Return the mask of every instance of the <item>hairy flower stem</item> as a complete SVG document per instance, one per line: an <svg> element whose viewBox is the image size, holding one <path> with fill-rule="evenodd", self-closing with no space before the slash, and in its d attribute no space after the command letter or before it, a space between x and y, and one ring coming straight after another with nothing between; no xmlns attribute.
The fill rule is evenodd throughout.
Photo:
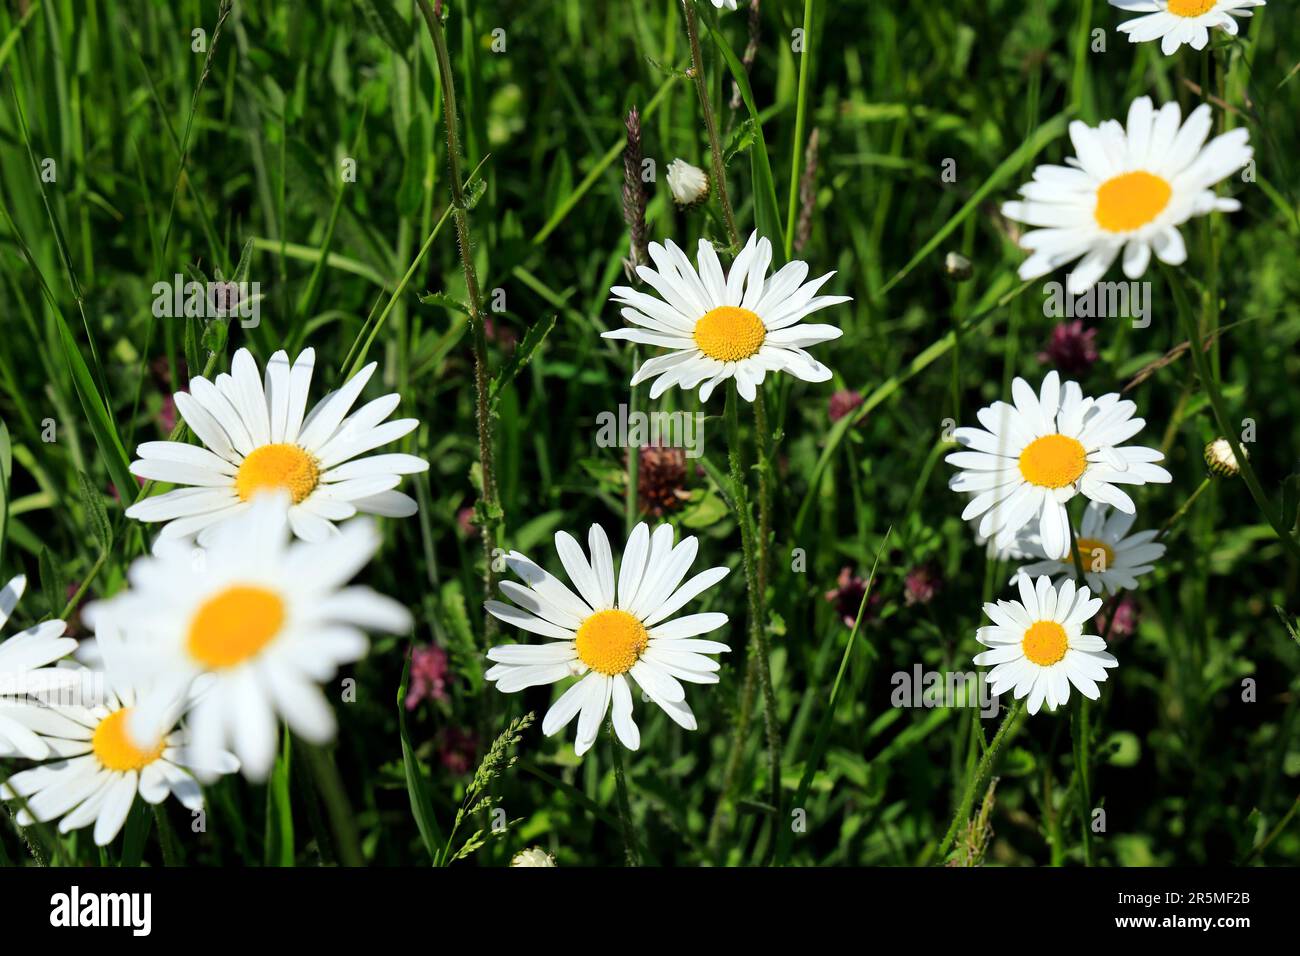
<svg viewBox="0 0 1300 956"><path fill-rule="evenodd" d="M758 655L750 653L747 659L745 680L739 698L739 706L734 726L732 743L724 769L722 785L711 819L707 845L710 852L716 853L722 837L725 810L731 798L743 756L744 744L748 737L758 680Z"/></svg>
<svg viewBox="0 0 1300 956"><path fill-rule="evenodd" d="M770 799L774 814L780 812L781 748L770 666L770 648L765 625L762 593L759 583L759 563L742 459L737 407L740 400L734 381L728 387L725 414L729 464L734 506L741 533L749 612L749 654L764 701L764 714L768 753ZM737 722L737 732L733 741L733 751L743 748L745 741L742 731L748 731ZM753 695L748 678L746 684L747 695ZM730 796L724 790L723 800ZM742 715L745 708L742 700Z"/></svg>
<svg viewBox="0 0 1300 956"><path fill-rule="evenodd" d="M442 89L453 214L466 286L475 370L475 405L480 465L480 519L485 568L485 595L490 598L495 588L493 556L500 518L488 397L488 366L486 336L477 274L473 263L472 244L467 206L463 188L454 77L440 19L427 0L417 0L434 46ZM495 631L494 619L485 613L485 633L489 635Z"/></svg>
<svg viewBox="0 0 1300 956"><path fill-rule="evenodd" d="M727 189L723 156L715 114L704 73L697 18L694 0L682 0L692 60L691 74L695 84L705 123L710 146L713 181L722 209L729 242L733 251L740 248L741 243Z"/></svg>
<svg viewBox="0 0 1300 956"><path fill-rule="evenodd" d="M1009 709L991 743L984 753L973 773L968 776L959 807L938 850L938 856L941 861L949 851L960 829L965 826L973 807L975 795L984 785L998 753L1026 708L1026 699L1020 699Z"/></svg>
<svg viewBox="0 0 1300 956"><path fill-rule="evenodd" d="M1074 772L1079 783L1079 807L1082 850L1085 866L1092 866L1090 818L1090 762L1091 750L1088 705L1088 700L1082 697L1072 716L1072 725L1075 767ZM1066 513L1077 584L1079 588L1087 587L1087 583L1073 521Z"/></svg>
<svg viewBox="0 0 1300 956"><path fill-rule="evenodd" d="M770 576L770 544L772 521L772 499L770 473L771 468L767 414L764 388L759 384L753 405L755 420L755 437L757 457L759 525L757 539L757 575L758 633L760 653L758 675L764 698L764 719L773 777L773 804L777 813L781 811L780 798L780 760L781 744L774 690L770 666L770 642L767 631L766 598Z"/></svg>
<svg viewBox="0 0 1300 956"><path fill-rule="evenodd" d="M611 760L614 770L616 785L618 807L625 846L626 862L628 866L639 866L639 856L636 844L634 825L632 819L621 746L617 738L611 718L607 723L607 727L611 754Z"/></svg>

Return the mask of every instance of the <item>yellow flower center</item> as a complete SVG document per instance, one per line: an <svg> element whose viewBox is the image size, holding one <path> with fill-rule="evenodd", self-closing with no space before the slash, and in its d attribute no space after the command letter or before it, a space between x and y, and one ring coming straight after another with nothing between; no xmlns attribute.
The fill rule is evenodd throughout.
<svg viewBox="0 0 1300 956"><path fill-rule="evenodd" d="M708 356L723 362L738 361L756 354L766 338L766 328L758 315L746 309L732 306L720 306L709 311L697 321L693 334L697 346Z"/></svg>
<svg viewBox="0 0 1300 956"><path fill-rule="evenodd" d="M258 492L269 490L289 490L294 504L300 503L317 487L320 474L319 466L314 457L297 445L287 444L267 444L254 449L243 461L238 470L235 481L240 499L245 501Z"/></svg>
<svg viewBox="0 0 1300 956"><path fill-rule="evenodd" d="M622 610L597 611L583 622L576 635L576 648L579 658L593 670L611 676L628 671L637 661L648 645L649 633L637 618Z"/></svg>
<svg viewBox="0 0 1300 956"><path fill-rule="evenodd" d="M1019 466L1022 475L1029 483L1043 487L1060 488L1070 485L1082 475L1086 467L1086 452L1083 445L1075 439L1061 434L1050 434L1034 440L1020 453Z"/></svg>
<svg viewBox="0 0 1300 956"><path fill-rule="evenodd" d="M1098 539L1079 537L1076 542L1081 564L1085 571L1102 572L1108 570L1112 565L1115 557L1113 549L1106 543Z"/></svg>
<svg viewBox="0 0 1300 956"><path fill-rule="evenodd" d="M1214 8L1216 0L1168 0L1168 12L1181 17L1190 18L1201 16Z"/></svg>
<svg viewBox="0 0 1300 956"><path fill-rule="evenodd" d="M227 668L242 663L255 655L278 635L286 618L284 601L275 593L259 586L233 585L205 601L191 619L188 636L188 650L191 657L209 669Z"/></svg>
<svg viewBox="0 0 1300 956"><path fill-rule="evenodd" d="M93 753L102 765L109 770L121 772L137 771L159 759L164 749L164 741L160 740L152 749L146 751L136 747L127 733L126 724L130 708L123 708L111 713L98 724L92 736Z"/></svg>
<svg viewBox="0 0 1300 956"><path fill-rule="evenodd" d="M1108 180L1099 187L1094 215L1099 227L1113 233L1123 233L1135 230L1151 222L1167 205L1172 195L1172 187L1164 178L1145 172L1138 171L1119 175Z"/></svg>
<svg viewBox="0 0 1300 956"><path fill-rule="evenodd" d="M1063 627L1059 622L1043 620L1033 623L1026 631L1022 640L1022 647L1025 657L1035 664L1045 667L1053 665L1063 659L1068 648L1068 639Z"/></svg>

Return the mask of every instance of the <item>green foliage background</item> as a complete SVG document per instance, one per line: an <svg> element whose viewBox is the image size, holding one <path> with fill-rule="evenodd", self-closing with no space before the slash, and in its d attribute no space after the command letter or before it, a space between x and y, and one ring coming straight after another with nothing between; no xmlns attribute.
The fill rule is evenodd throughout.
<svg viewBox="0 0 1300 956"><path fill-rule="evenodd" d="M728 184L744 234L771 199L783 230L811 130L820 138L810 239L799 255L855 301L826 315L846 333L816 353L837 375L823 386L768 379L777 442L769 629L784 766L780 815L769 804L760 716L744 742L736 795L709 841L746 667L746 606L737 527L708 475L691 471L678 525L702 538L700 564L736 568L706 604L733 617L720 685L689 688L700 731L686 735L650 705L636 704L643 745L626 763L642 861L678 864L769 862L804 771L816 771L788 860L798 865L934 863L970 770L995 727L966 709L894 709L889 675L913 668L971 670L981 602L1004 594L1011 568L992 564L959 518L963 502L946 488L944 418L967 424L1019 374L1037 382L1050 329L1041 286L1015 278L1022 256L997 210L1038 163L1069 156L1066 120L1121 118L1137 94L1193 106L1210 89L1219 127L1250 126L1258 180L1224 185L1245 208L1188 225L1189 264L1173 274L1206 334L1223 329L1209 356L1231 420L1257 423L1250 456L1273 507L1294 521L1300 330L1296 159L1300 89L1296 19L1285 3L1270 3L1235 40L1167 57L1114 31L1125 16L1099 0L764 1L752 80L762 135L733 100L727 65L706 33L705 67L729 149ZM0 11L0 389L7 513L1 569L32 580L12 628L62 611L72 583L109 596L148 541L112 492L136 443L165 437L163 398L205 367L224 370L234 349L317 348L313 400L345 379L361 348L382 367L369 391L396 390L423 426L402 444L433 464L416 483L421 517L381 522L387 544L363 578L414 609L417 644L438 643L450 653L448 697L405 714L410 746L404 758L398 697L408 639L380 639L352 671L356 702L339 701L340 741L323 759L338 769L367 861L426 865L462 805L488 794L512 825L467 858L494 866L537 844L566 866L623 861L608 742L578 761L569 734L546 739L531 725L477 793L438 757L449 731L475 734L479 760L513 717L547 708L551 688L504 697L483 682L482 552L456 517L475 502L473 372L455 230L442 219L450 195L440 89L428 34L406 0L237 2L214 45L217 1L11 0ZM607 298L629 249L621 208L623 115L641 107L645 155L658 163L647 215L652 239L725 241L715 204L684 213L673 208L662 172L675 156L706 167L707 149L678 0L482 0L446 4L468 171L479 167L471 251L494 321L493 372L510 358L505 341L555 316L555 327L499 399L494 422L506 546L557 569L550 535L602 522L616 540L625 522L623 452L595 446L595 416L629 400L630 348L598 337L622 322ZM1036 715L1009 740L998 766L987 863L1081 863L1081 813L1103 806L1107 830L1091 836L1091 861L1107 866L1298 861L1300 775L1296 566L1240 480L1214 482L1174 528L1166 561L1141 583L1139 629L1112 648L1121 662L1092 711L1088 806L1082 800L1070 712ZM291 744L268 787L228 778L211 789L206 833L195 833L179 804L165 807L179 860L193 864L315 864L340 857L307 754ZM1129 393L1148 423L1140 438L1165 450L1174 483L1137 489L1138 528L1162 525L1203 481L1202 445L1220 431L1185 350ZM1097 319L1100 360L1080 379L1087 393L1114 391L1187 339L1166 274L1152 268L1154 318L1148 329ZM258 329L152 317L153 285L174 275L257 279L265 297ZM155 822L141 812L102 856L88 838L0 827L1 862L162 862ZM879 552L875 602L854 639L824 596L845 566L865 578ZM903 598L906 572L928 562L944 579L936 601L910 607ZM747 42L747 11L719 15L705 2L700 15L740 57ZM721 391L706 409L705 459L725 470ZM867 410L832 427L827 398L841 387L861 391ZM972 259L972 282L945 281L946 251ZM696 411L697 397L674 390L655 407ZM765 145L775 193L752 175ZM847 662L833 713L826 708L842 657ZM486 807L452 841L492 822ZM791 43L811 13L802 57Z"/></svg>

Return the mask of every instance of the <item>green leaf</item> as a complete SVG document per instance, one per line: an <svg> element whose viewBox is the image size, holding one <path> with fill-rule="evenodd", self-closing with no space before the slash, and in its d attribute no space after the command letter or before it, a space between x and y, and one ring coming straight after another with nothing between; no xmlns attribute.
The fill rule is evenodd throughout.
<svg viewBox="0 0 1300 956"><path fill-rule="evenodd" d="M442 849L447 842L437 823L431 798L429 785L411 743L407 726L405 701L410 675L412 641L409 646L397 695L397 712L406 786L413 816L422 840L433 865L439 865Z"/></svg>
<svg viewBox="0 0 1300 956"><path fill-rule="evenodd" d="M542 319L529 328L523 339L503 369L498 373L489 390L489 401L494 407L498 400L501 392L531 360L536 351L556 324L556 316L552 314Z"/></svg>
<svg viewBox="0 0 1300 956"><path fill-rule="evenodd" d="M245 243L241 251L241 255L233 275L229 281L237 283L247 283L251 269L251 254L254 247L254 243L252 239L248 239Z"/></svg>
<svg viewBox="0 0 1300 956"><path fill-rule="evenodd" d="M730 510L726 502L718 495L710 491L701 497L698 501L694 501L683 510L681 518L681 524L686 527L695 529L712 527L727 516Z"/></svg>
<svg viewBox="0 0 1300 956"><path fill-rule="evenodd" d="M738 154L749 150L753 145L756 139L756 125L754 120L750 118L743 121L732 133L724 150L723 161L724 165L729 165Z"/></svg>
<svg viewBox="0 0 1300 956"><path fill-rule="evenodd" d="M0 567L4 566L3 561L4 550L7 534L9 503L9 486L12 469L12 450L10 437L7 427L4 422L0 419Z"/></svg>
<svg viewBox="0 0 1300 956"><path fill-rule="evenodd" d="M1282 487L1281 520L1281 526L1294 533L1297 529L1297 520L1300 514L1300 473L1293 473L1284 479Z"/></svg>
<svg viewBox="0 0 1300 956"><path fill-rule="evenodd" d="M43 547L39 557L39 568L42 591L49 609L50 617L59 618L67 601L66 584L54 558L48 547Z"/></svg>
<svg viewBox="0 0 1300 956"><path fill-rule="evenodd" d="M722 36L711 26L709 32L727 63L749 113L754 129L754 148L750 149L755 226L760 236L768 238L776 251L784 249L784 235L767 148L761 125L761 115L756 105L745 68Z"/></svg>
<svg viewBox="0 0 1300 956"><path fill-rule="evenodd" d="M118 865L129 868L138 867L141 863L145 843L153 823L153 816L148 805L142 799L133 801L124 829L124 839L122 855Z"/></svg>
<svg viewBox="0 0 1300 956"><path fill-rule="evenodd" d="M91 530L102 552L108 551L111 545L113 536L112 527L102 495L85 473L78 470L79 492Z"/></svg>
<svg viewBox="0 0 1300 956"><path fill-rule="evenodd" d="M291 867L295 861L293 816L290 795L291 763L292 756L291 737L287 729L283 733L282 747L267 785L266 825L264 847L264 858L266 866Z"/></svg>
<svg viewBox="0 0 1300 956"><path fill-rule="evenodd" d="M423 304L438 306L467 315L469 314L469 309L467 304L445 293L437 292L430 292L420 296L419 301Z"/></svg>
<svg viewBox="0 0 1300 956"><path fill-rule="evenodd" d="M411 45L413 36L411 24L400 16L388 0L356 0L370 29L401 57L405 58Z"/></svg>
<svg viewBox="0 0 1300 956"><path fill-rule="evenodd" d="M468 183L464 193L464 208L471 211L475 208L486 192L486 183L484 179L475 177Z"/></svg>

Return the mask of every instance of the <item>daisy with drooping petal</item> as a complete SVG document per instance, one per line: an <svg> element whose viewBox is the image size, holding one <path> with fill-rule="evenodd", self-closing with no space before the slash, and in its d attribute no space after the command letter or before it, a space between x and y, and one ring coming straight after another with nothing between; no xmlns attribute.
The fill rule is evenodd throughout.
<svg viewBox="0 0 1300 956"><path fill-rule="evenodd" d="M1253 17L1252 7L1265 6L1265 0L1109 0L1111 5L1127 11L1146 15L1124 22L1118 28L1120 32L1128 34L1131 43L1137 43L1160 39L1162 52L1172 56L1184 42L1197 50L1202 50L1208 45L1210 29L1220 29L1230 35L1236 35L1240 29L1234 17Z"/></svg>
<svg viewBox="0 0 1300 956"><path fill-rule="evenodd" d="M984 613L995 623L977 629L977 641L992 649L975 655L974 664L994 666L987 676L991 690L999 696L1010 689L1017 701L1028 696L1028 712L1035 715L1045 701L1052 711L1068 702L1071 683L1088 699L1099 698L1098 682L1106 680L1106 669L1117 666L1117 660L1106 651L1106 642L1098 635L1083 634L1083 627L1094 618L1103 601L1093 597L1087 587L1077 588L1072 580L1067 580L1057 589L1046 575L1033 582L1027 576L1018 581L1021 599L984 604Z"/></svg>
<svg viewBox="0 0 1300 956"><path fill-rule="evenodd" d="M1246 165L1254 155L1246 128L1236 128L1205 143L1213 125L1210 105L1202 104L1182 124L1179 104L1170 102L1156 112L1149 96L1132 101L1126 127L1111 119L1094 129L1077 120L1068 127L1077 155L1064 166L1037 166L1032 181L1019 190L1024 199L1005 203L1002 211L1007 218L1035 227L1020 238L1020 246L1033 254L1018 269L1021 279L1034 279L1079 259L1068 279L1067 292L1079 295L1100 280L1121 253L1124 275L1135 280L1146 272L1152 252L1165 264L1182 265L1188 254L1178 227L1194 217L1215 211L1232 212L1241 208L1238 200L1218 197L1212 187Z"/></svg>
<svg viewBox="0 0 1300 956"><path fill-rule="evenodd" d="M65 833L94 824L93 841L102 847L112 841L124 823L137 794L150 804L159 804L171 793L189 810L201 810L203 799L186 730L172 730L187 701L178 699L168 711L163 730L141 747L127 732L128 719L141 694L115 626L104 621L95 642L104 663L99 699L33 708L31 723L57 759L13 775L0 790L0 797L25 801L16 818L20 826L61 818L59 831ZM211 777L238 771L239 763L231 753L215 751L203 767ZM91 676L91 670L79 668L60 668L70 673Z"/></svg>
<svg viewBox="0 0 1300 956"><path fill-rule="evenodd" d="M634 375L631 385L654 378L649 397L656 398L675 385L689 390L699 386L700 401L706 401L718 384L733 377L741 397L752 402L768 371L786 371L805 381L820 382L830 380L832 372L806 352L807 347L838 338L843 330L831 325L800 324L805 317L824 308L851 300L844 296L819 296L815 294L834 272L806 283L809 265L795 260L765 279L772 257L771 243L754 232L725 275L711 242L700 239L697 270L674 242L650 243L648 251L657 269L641 266L636 272L661 298L620 285L611 290L624 318L634 326L602 333L603 337L670 349L670 353L647 360Z"/></svg>
<svg viewBox="0 0 1300 956"><path fill-rule="evenodd" d="M288 520L295 535L305 540L321 541L335 530L334 524L362 512L395 517L416 513L415 500L395 489L403 475L427 470L428 462L409 454L360 455L401 438L420 424L415 418L385 421L401 400L398 394L383 395L348 414L378 365L373 362L307 412L307 399L314 366L314 349L307 348L291 366L285 351L275 352L262 378L248 349L236 351L229 374L221 373L212 383L200 376L190 380L190 391L174 394L176 409L206 448L173 441L146 442L140 445L130 471L143 478L186 486L139 502L126 509L127 516L146 522L167 521L159 537L174 538L197 534L204 545L211 528L246 511L253 497L265 491L284 491L292 497Z"/></svg>
<svg viewBox="0 0 1300 956"><path fill-rule="evenodd" d="M61 669L50 666L76 649L77 640L65 636L66 624L60 620L50 620L17 633L0 643L0 757L22 756L31 759L43 759L49 755L48 745L33 731L31 724L35 707L26 701L29 696L57 687L66 681ZM0 629L5 625L25 590L27 577L20 575L10 580L0 591Z"/></svg>
<svg viewBox="0 0 1300 956"><path fill-rule="evenodd" d="M589 534L590 561L576 540L564 531L555 533L556 549L567 574L581 597L519 552L510 552L506 563L528 586L503 580L500 590L515 603L486 601L486 610L502 621L552 640L548 643L503 645L492 648L486 656L494 663L485 676L503 692L515 692L531 686L552 684L571 676L582 677L558 698L543 719L543 733L552 736L578 717L575 751L582 756L593 744L610 705L616 737L630 750L638 749L641 735L632 718L632 681L676 723L689 731L698 727L681 683L716 684L719 664L708 655L729 651L728 645L698 638L728 623L724 613L696 613L669 621L669 617L728 574L727 567L707 569L681 584L697 554L697 539L688 536L675 546L673 526L663 523L652 534L643 522L631 533L616 578L613 555L602 527L592 524Z"/></svg>
<svg viewBox="0 0 1300 956"><path fill-rule="evenodd" d="M1092 500L1107 503L1130 515L1136 511L1132 499L1116 485L1171 482L1171 474L1154 463L1164 458L1156 449L1122 444L1143 428L1145 420L1132 417L1137 405L1113 392L1096 399L1084 397L1078 384L1070 380L1062 386L1054 370L1045 377L1038 396L1024 379L1015 378L1012 389L1014 405L999 401L976 413L983 428L956 428L953 438L967 449L947 455L946 461L962 470L949 481L953 491L976 494L963 511L963 521L982 515L977 534L992 539L999 550L1012 545L1021 529L1035 519L1044 556L1058 560L1069 554L1070 536L1066 503L1080 492Z"/></svg>
<svg viewBox="0 0 1300 956"><path fill-rule="evenodd" d="M140 742L156 736L169 706L201 674L211 675L189 716L193 750L201 770L213 765L217 754L228 745L237 755L249 780L263 780L273 765L278 743L277 717L284 719L292 731L311 743L323 744L334 737L337 722L325 696L317 686L333 678L339 666L363 658L369 645L362 629L401 633L411 628L411 618L404 606L365 587L345 585L375 554L381 539L370 520L352 520L323 542L291 541L286 496L262 496L242 515L213 529L209 547L199 551L170 539L131 565L129 590L86 609L96 626L107 617L132 636L128 647L154 683L128 724L132 734Z"/></svg>
<svg viewBox="0 0 1300 956"><path fill-rule="evenodd" d="M1154 563L1164 555L1167 546L1157 541L1160 532L1151 530L1128 534L1136 517L1094 501L1089 503L1078 528L1076 542L1080 563L1089 588L1096 594L1114 593L1137 587L1137 578L1153 570ZM1042 560L1020 568L1012 582L1021 576L1036 577L1042 575L1050 575L1058 586L1067 578L1075 577L1077 570L1072 556L1057 560Z"/></svg>

